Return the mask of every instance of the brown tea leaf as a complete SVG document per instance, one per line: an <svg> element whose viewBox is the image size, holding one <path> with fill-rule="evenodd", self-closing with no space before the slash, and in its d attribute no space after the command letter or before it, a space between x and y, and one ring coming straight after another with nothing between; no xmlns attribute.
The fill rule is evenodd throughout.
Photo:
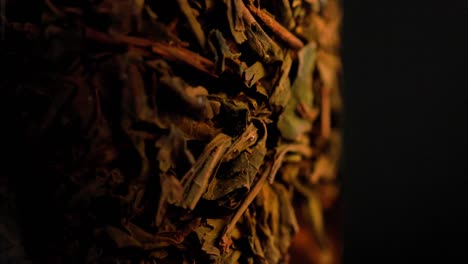
<svg viewBox="0 0 468 264"><path fill-rule="evenodd" d="M247 37L247 41L252 50L256 52L263 61L268 64L279 61L282 56L282 51L276 43L266 34L262 28L257 22L248 9L241 1L243 16L244 20L247 25L245 31Z"/></svg>
<svg viewBox="0 0 468 264"><path fill-rule="evenodd" d="M226 7L227 20L228 20L231 33L237 43L241 44L247 40L247 36L245 34L245 27L243 17L242 0L223 0Z"/></svg>
<svg viewBox="0 0 468 264"><path fill-rule="evenodd" d="M328 179L326 180L334 179L336 172L335 161L331 160L329 156L324 155L320 155L322 156L319 156L315 165L313 173L309 176L310 181L313 183L318 183L320 179Z"/></svg>
<svg viewBox="0 0 468 264"><path fill-rule="evenodd" d="M141 167L139 173L139 177L140 181L143 181L148 177L150 168L150 163L147 157L146 152L146 140L148 139L148 135L146 133L137 131L130 130L129 131L127 127L127 134L132 142L135 149L139 155L139 157L141 161Z"/></svg>
<svg viewBox="0 0 468 264"><path fill-rule="evenodd" d="M277 148L275 155L274 160L272 167L272 169L268 178L269 183L272 184L274 180L277 173L281 166L285 156L287 152L295 152L300 154L307 158L312 157L310 156L314 155L314 150L306 145L298 144L283 144Z"/></svg>
<svg viewBox="0 0 468 264"><path fill-rule="evenodd" d="M234 139L234 140L229 148L225 154L222 161L225 162L230 161L238 156L243 151L256 143L258 139L258 132L257 134L258 129L256 128L254 124L251 123L246 129L243 134Z"/></svg>
<svg viewBox="0 0 468 264"><path fill-rule="evenodd" d="M258 62L255 62L254 64L247 68L244 72L244 81L246 85L250 88L266 75L266 71L262 63Z"/></svg>
<svg viewBox="0 0 468 264"><path fill-rule="evenodd" d="M185 105L183 114L189 115L198 120L204 120L212 118L213 114L211 106L207 98L208 93L206 89L200 86L194 87L189 86L182 78L173 75L169 65L165 61L157 60L150 63L159 73L159 80L165 89L169 90L168 96Z"/></svg>
<svg viewBox="0 0 468 264"><path fill-rule="evenodd" d="M160 180L161 192L159 200L158 209L156 214L155 221L156 226L160 226L166 213L168 203L169 204L178 204L182 199L183 187L179 180L173 175L169 174L161 173L160 176Z"/></svg>
<svg viewBox="0 0 468 264"><path fill-rule="evenodd" d="M261 221L257 222L258 233L267 238L261 241L262 247L265 254L265 258L267 263L278 263L281 257L281 253L279 249L279 223L280 225L279 216L279 211L278 209L280 205L278 197L269 184L263 185L263 187L261 191L258 195L255 200L255 204L258 206L259 214L263 216Z"/></svg>
<svg viewBox="0 0 468 264"><path fill-rule="evenodd" d="M279 229L277 236L279 237L278 242L278 247L282 256L286 256L290 246L291 241L295 234L299 231L299 227L292 203L292 196L285 186L281 184L275 183L271 185L273 189L276 193L279 201L279 214L280 218Z"/></svg>
<svg viewBox="0 0 468 264"><path fill-rule="evenodd" d="M193 33L196 37L200 46L200 47L204 48L206 44L206 38L203 30L201 25L196 18L189 4L188 0L177 0L177 2L179 6L182 13L183 13L187 20L191 28Z"/></svg>
<svg viewBox="0 0 468 264"><path fill-rule="evenodd" d="M290 100L291 96L291 85L289 77L290 71L292 64L292 60L290 52L286 52L284 56L280 71L280 76L279 80L274 88L273 92L270 98L269 97L269 102L274 108L276 110L280 113L282 112Z"/></svg>
<svg viewBox="0 0 468 264"><path fill-rule="evenodd" d="M248 235L248 243L250 248L255 256L259 261L261 263L266 263L264 251L257 233L257 222L256 215L251 215L250 210L246 210L242 219L242 226L245 231L246 235Z"/></svg>
<svg viewBox="0 0 468 264"><path fill-rule="evenodd" d="M159 168L162 172L166 172L170 169L176 167L176 164L181 164L185 161L191 164L195 163L195 160L192 154L188 149L186 140L181 130L174 125L171 125L168 135L162 136L156 143L156 147L158 147L159 151L156 158L159 163Z"/></svg>
<svg viewBox="0 0 468 264"><path fill-rule="evenodd" d="M188 140L197 140L208 141L212 139L222 131L204 122L198 122L186 117L180 117L182 118L177 118L169 119L173 121L172 122L176 123L179 129L184 133L184 137Z"/></svg>
<svg viewBox="0 0 468 264"><path fill-rule="evenodd" d="M231 233L234 229L237 223L241 217L258 194L261 190L269 174L270 174L271 168L265 168L259 179L254 183L254 187L251 190L247 195L244 200L226 225L221 236L221 240L226 241L230 240Z"/></svg>
<svg viewBox="0 0 468 264"><path fill-rule="evenodd" d="M135 239L129 234L115 227L110 226L106 226L103 231L113 242L115 245L115 247L120 249L123 248L142 248L142 246L140 242L139 242Z"/></svg>
<svg viewBox="0 0 468 264"><path fill-rule="evenodd" d="M216 243L219 236L219 234L222 230L225 224L225 220L221 219L207 219L204 221L202 221L199 227L194 230L201 244L201 249L209 258L212 262L217 263L221 255L220 250L216 247Z"/></svg>
<svg viewBox="0 0 468 264"><path fill-rule="evenodd" d="M216 67L219 72L225 72L225 60L230 59L234 61L238 59L241 55L241 53L232 53L225 39L220 31L214 28L210 33L209 38L209 44L211 48L215 55L215 59Z"/></svg>
<svg viewBox="0 0 468 264"><path fill-rule="evenodd" d="M303 208L307 217L308 222L312 229L315 237L320 246L324 249L328 248L329 244L324 224L323 214L322 207L319 195L315 189L312 189L305 186L299 181L295 181L294 185L297 191L301 193L306 199L306 202Z"/></svg>
<svg viewBox="0 0 468 264"><path fill-rule="evenodd" d="M229 163L222 164L220 169L210 183L203 198L209 200L218 200L218 203L223 203L227 207L231 209L235 208L239 203L241 198L247 194L260 167L264 160L266 153L266 127L263 125L264 136L259 140L250 140L253 136L257 137L256 128L252 128L251 124L250 129L247 129L245 133L235 140L231 147L225 155L223 162L230 161L231 159L226 160L226 155L227 155L237 149L240 154ZM257 142L250 151L244 150L245 145L241 145L239 144L246 141L242 139L246 139L247 143ZM251 135L253 131L255 135Z"/></svg>

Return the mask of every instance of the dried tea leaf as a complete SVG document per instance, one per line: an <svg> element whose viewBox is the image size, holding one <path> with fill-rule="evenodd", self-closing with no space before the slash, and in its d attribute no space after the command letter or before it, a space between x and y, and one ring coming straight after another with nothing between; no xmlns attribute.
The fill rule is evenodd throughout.
<svg viewBox="0 0 468 264"><path fill-rule="evenodd" d="M179 6L181 11L187 19L188 23L190 26L193 33L196 37L200 46L200 47L204 48L206 44L206 38L203 29L201 25L195 16L189 4L188 0L177 0L177 2Z"/></svg>
<svg viewBox="0 0 468 264"><path fill-rule="evenodd" d="M264 184L271 172L271 167L267 167L263 172L258 180L255 182L254 186L251 190L247 195L244 200L238 208L234 215L231 218L227 224L221 236L221 241L226 241L230 239L231 233L234 230L237 223L249 206L254 200L261 190ZM222 251L225 252L225 250Z"/></svg>
<svg viewBox="0 0 468 264"><path fill-rule="evenodd" d="M322 51L317 51L317 68L319 72L322 82L323 80L324 86L328 89L332 89L338 86L338 75L341 69L341 65L339 57L336 55L332 54Z"/></svg>
<svg viewBox="0 0 468 264"><path fill-rule="evenodd" d="M291 85L289 77L290 70L292 65L292 60L290 52L286 52L284 56L280 72L281 75L277 84L274 88L272 95L269 99L269 103L279 112L283 111L286 106L290 100L291 96Z"/></svg>
<svg viewBox="0 0 468 264"><path fill-rule="evenodd" d="M179 129L184 133L184 137L188 140L195 140L208 141L212 139L222 131L204 122L200 122L184 117L180 118L174 118L170 119L172 122L176 123Z"/></svg>
<svg viewBox="0 0 468 264"><path fill-rule="evenodd" d="M281 254L280 250L278 246L280 237L278 233L279 231L279 211L276 209L280 206L278 198L276 194L270 185L267 184L263 186L262 191L258 195L255 200L256 205L258 206L259 210L258 214L262 216L262 221L259 221L257 224L258 231L261 237L267 237L260 241L264 252L267 263L278 263L281 258Z"/></svg>
<svg viewBox="0 0 468 264"><path fill-rule="evenodd" d="M223 98L221 101L221 110L220 117L222 118L223 132L233 136L241 135L248 125L248 120L250 116L250 112L247 104L236 101L227 100Z"/></svg>
<svg viewBox="0 0 468 264"><path fill-rule="evenodd" d="M142 248L142 246L140 242L139 242L128 233L122 230L112 226L105 226L103 230L104 234L114 243L115 247L119 249L126 248Z"/></svg>
<svg viewBox="0 0 468 264"><path fill-rule="evenodd" d="M296 114L296 108L299 103L303 103L311 107L313 106L312 74L315 66L316 52L316 43L310 43L298 52L299 62L298 74L292 85L291 90L292 96L285 109L279 118L277 126L281 133L282 137L288 140L294 141L298 140L304 134L310 131L312 127L312 123L308 120L303 119Z"/></svg>
<svg viewBox="0 0 468 264"><path fill-rule="evenodd" d="M146 179L149 174L150 168L150 163L146 154L146 140L148 139L148 135L146 133L137 131L129 130L128 126L127 125L126 132L132 142L135 149L139 155L140 161L141 159L141 164L139 174L139 179L142 180Z"/></svg>
<svg viewBox="0 0 468 264"><path fill-rule="evenodd" d="M153 123L156 118L156 114L155 109L151 108L149 104L150 100L145 88L140 62L141 60L141 55L136 50L132 49L124 55L121 60L122 73L122 77L126 86L123 91L123 95L122 108L127 118L134 122L143 121L141 122Z"/></svg>
<svg viewBox="0 0 468 264"><path fill-rule="evenodd" d="M142 46L152 46L152 50L153 52L162 56L172 61L176 61L185 63L205 73L214 77L218 76L214 73L215 69L215 66L213 62L199 55L199 54L180 47L172 46L159 42L153 42L155 43L149 42L151 43L146 43Z"/></svg>
<svg viewBox="0 0 468 264"><path fill-rule="evenodd" d="M247 238L250 249L260 263L264 263L266 262L264 253L263 248L261 244L260 239L257 233L257 220L256 215L251 215L250 210L246 210L240 224L242 226Z"/></svg>
<svg viewBox="0 0 468 264"><path fill-rule="evenodd" d="M159 199L158 209L156 215L155 222L156 226L160 226L166 213L168 203L169 204L178 204L182 199L183 187L179 180L173 175L169 174L161 173L160 175L160 179L161 193Z"/></svg>
<svg viewBox="0 0 468 264"><path fill-rule="evenodd" d="M296 21L294 20L290 1L288 0L281 0L279 1L272 1L271 3L267 3L271 1L266 1L265 5L269 4L271 7L268 9L273 12L274 12L275 16L276 19L284 26L289 30L293 29L296 25Z"/></svg>
<svg viewBox="0 0 468 264"><path fill-rule="evenodd" d="M299 231L299 227L292 203L292 197L291 195L284 185L276 183L271 185L273 189L276 193L279 200L279 205L280 225L278 233L278 246L281 253L283 260L287 256L291 241L295 234Z"/></svg>
<svg viewBox="0 0 468 264"><path fill-rule="evenodd" d="M221 255L220 251L216 245L219 235L225 225L225 220L221 219L207 219L204 221L202 221L200 225L194 230L201 245L201 249L209 258L211 263L217 263Z"/></svg>
<svg viewBox="0 0 468 264"><path fill-rule="evenodd" d="M268 180L270 184L272 184L274 180L276 175L282 164L286 153L291 152L295 152L304 156L305 157L310 157L314 154L314 150L308 146L307 145L297 144L283 144L278 147L275 154L271 172L270 173L268 177Z"/></svg>
<svg viewBox="0 0 468 264"><path fill-rule="evenodd" d="M30 159L41 179L33 182L24 193L34 189L42 190L31 202L40 206L41 201L47 201L46 212L52 214L34 225L58 235L48 237L25 234L25 249L54 257L53 262L72 263L226 263L309 263L308 259L292 260L288 253L291 240L298 229L295 210L305 210L305 217L321 247L310 247L316 263L332 263L333 240L329 241L324 228L324 211L335 203L339 190L336 180L340 151L339 127L341 103L339 99L339 26L341 14L336 1L300 0L265 1L261 0L188 0L168 1L118 0L65 2L46 0L35 8L38 20L12 10L2 18L8 38L4 39L0 52L6 73L0 84L9 94L17 96L14 120L19 121L21 150L30 145L35 148L20 157ZM306 199L304 207L298 205L297 194ZM52 218L65 215L63 225ZM35 219L26 209L24 219ZM45 262L33 256L31 262ZM23 22L11 21L20 16Z"/></svg>
<svg viewBox="0 0 468 264"><path fill-rule="evenodd" d="M216 67L219 72L225 72L225 60L230 59L234 61L238 59L241 55L241 53L232 53L225 39L220 31L214 28L210 33L209 38L209 42L210 47L215 55L215 59Z"/></svg>
<svg viewBox="0 0 468 264"><path fill-rule="evenodd" d="M201 120L209 119L213 117L213 113L209 102L207 98L208 93L206 89L200 86L196 87L191 87L181 78L173 75L169 66L165 61L159 60L150 63L159 70L159 81L168 92L166 100L171 97L174 100L179 102L184 105L184 114L189 115L194 118ZM167 107L175 108L174 104ZM180 112L180 107L177 108Z"/></svg>
<svg viewBox="0 0 468 264"><path fill-rule="evenodd" d="M182 183L184 187L183 198L179 206L193 210L205 191L216 167L231 144L231 137L224 134L220 133L207 145L198 159L191 169L183 176Z"/></svg>
<svg viewBox="0 0 468 264"><path fill-rule="evenodd" d="M298 115L302 118L311 122L312 122L318 118L320 112L318 108L312 108L306 104L302 102L301 102L297 105L297 109L296 110Z"/></svg>
<svg viewBox="0 0 468 264"><path fill-rule="evenodd" d="M312 229L315 237L317 241L322 249L326 249L329 247L329 243L326 232L324 224L323 211L321 201L318 193L315 189L309 188L305 186L299 181L295 181L294 185L297 191L303 195L306 198L306 202L303 208L307 217L308 222Z"/></svg>
<svg viewBox="0 0 468 264"><path fill-rule="evenodd" d="M242 9L243 15L244 20L247 25L245 31L247 38L247 42L254 52L256 52L258 55L265 63L270 64L274 62L279 61L282 56L282 51L278 45L268 36L252 15L246 6L241 2Z"/></svg>
<svg viewBox="0 0 468 264"><path fill-rule="evenodd" d="M284 27L273 18L264 11L253 6L254 5L249 5L248 7L250 11L258 17L266 26L270 28L270 30L278 36L292 48L295 49L301 49L305 44L298 38L292 34L289 30Z"/></svg>
<svg viewBox="0 0 468 264"><path fill-rule="evenodd" d="M252 122L246 129L243 134L235 138L230 147L225 154L222 161L225 162L232 160L235 158L246 149L253 145L257 142L258 136L258 130Z"/></svg>
<svg viewBox="0 0 468 264"><path fill-rule="evenodd" d="M262 63L261 63L257 61L249 67L244 71L244 81L246 85L250 88L266 75L266 71Z"/></svg>
<svg viewBox="0 0 468 264"><path fill-rule="evenodd" d="M266 131L262 130L264 135L249 152L241 148L238 152L241 152L235 159L222 165L216 176L211 182L203 198L209 200L217 200L219 204L231 209L234 209L239 203L241 198L247 194L260 167L264 160L266 153ZM236 139L226 154L241 147L242 140ZM257 131L252 129L250 132L246 130L248 132L240 136L240 139L247 138L247 142L250 143L251 133ZM256 139L251 141L255 143Z"/></svg>
<svg viewBox="0 0 468 264"><path fill-rule="evenodd" d="M335 204L337 200L340 190L336 183L324 183L326 184L321 184L317 186L317 187L319 191L319 196L321 200L322 208L325 210L332 208Z"/></svg>
<svg viewBox="0 0 468 264"><path fill-rule="evenodd" d="M336 1L328 1L327 5L323 7L323 16L313 16L313 21L314 25L317 29L317 39L319 44L326 50L336 50L339 45L340 38L339 29L341 21L342 14L339 5Z"/></svg>
<svg viewBox="0 0 468 264"><path fill-rule="evenodd" d="M174 125L171 125L168 135L163 135L156 143L156 145L159 149L158 153L156 157L159 163L159 168L162 172L166 172L170 169L176 168L176 164L183 164L186 162L191 165L196 162L190 150L187 147L187 143L182 131Z"/></svg>
<svg viewBox="0 0 468 264"><path fill-rule="evenodd" d="M245 27L243 17L242 0L223 0L226 6L227 20L228 20L231 33L237 43L241 44L247 40L247 36L245 34Z"/></svg>
<svg viewBox="0 0 468 264"><path fill-rule="evenodd" d="M276 43L275 44L271 38L269 38L257 22L252 22L254 23L248 25L246 29L247 41L252 50L255 51L265 64L270 64L274 62L279 61L282 55L281 50Z"/></svg>
<svg viewBox="0 0 468 264"><path fill-rule="evenodd" d="M154 250L148 255L152 258L155 258L161 260L167 258L169 256L169 252L168 254L167 250ZM158 262L154 262L152 263L156 263Z"/></svg>
<svg viewBox="0 0 468 264"><path fill-rule="evenodd" d="M320 179L330 180L334 180L334 179L336 175L336 162L326 155L322 155L318 157L318 158L314 168L313 173L309 176L309 180L313 183L318 183Z"/></svg>
<svg viewBox="0 0 468 264"><path fill-rule="evenodd" d="M226 254L222 255L221 263L224 264L234 264L239 263L239 260L242 254L243 253L239 250L232 250Z"/></svg>
<svg viewBox="0 0 468 264"><path fill-rule="evenodd" d="M200 218L195 218L190 222L177 231L161 232L154 235L149 233L133 223L129 223L127 226L128 229L133 235L143 246L144 250L151 251L167 247L181 244L190 233L193 232L200 223Z"/></svg>

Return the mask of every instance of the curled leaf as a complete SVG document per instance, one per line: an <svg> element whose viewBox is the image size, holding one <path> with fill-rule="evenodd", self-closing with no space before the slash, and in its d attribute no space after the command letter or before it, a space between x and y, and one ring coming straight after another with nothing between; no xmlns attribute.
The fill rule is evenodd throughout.
<svg viewBox="0 0 468 264"><path fill-rule="evenodd" d="M259 169L264 160L266 153L266 131L262 130L263 137L257 141L255 140L251 140L258 143L249 151L240 149L241 153L238 155L230 162L222 164L216 175L211 182L203 198L209 200L217 200L218 203L230 209L234 209L248 192ZM231 146L232 148L226 154L232 153L232 149L236 150L243 146L242 141L246 137L247 144L252 137L251 133L257 131L252 129L245 131L249 132L240 136L241 140L237 139Z"/></svg>
<svg viewBox="0 0 468 264"><path fill-rule="evenodd" d="M258 135L257 130L258 130L252 122L246 129L243 134L237 137L233 142L230 147L225 154L223 158L223 162L226 162L231 160L238 156L241 152L248 148L256 143L258 139Z"/></svg>
<svg viewBox="0 0 468 264"><path fill-rule="evenodd" d="M183 207L193 210L205 191L216 167L224 154L231 144L231 137L224 134L220 133L207 145L198 159L191 169L183 176L182 180L183 186L184 184L183 198L180 204Z"/></svg>

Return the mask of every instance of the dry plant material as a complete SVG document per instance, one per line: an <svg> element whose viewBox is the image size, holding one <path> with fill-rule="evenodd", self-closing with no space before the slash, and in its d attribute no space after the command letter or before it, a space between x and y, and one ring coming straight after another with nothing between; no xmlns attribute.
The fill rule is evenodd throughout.
<svg viewBox="0 0 468 264"><path fill-rule="evenodd" d="M20 142L34 162L31 168L47 189L41 192L56 220L47 227L47 231L59 235L37 237L26 232L24 238L25 249L34 261L40 263L288 263L291 242L301 229L299 222L307 224L314 235L316 256L329 256L330 263L337 263L337 255L331 255L324 210L332 207L339 194L337 179L337 165L340 154L339 126L336 121L341 106L338 90L340 66L338 33L341 15L336 1L240 0L203 1L199 0L157 1L133 0L99 1L69 1L47 0L24 14L22 8L10 9L4 19L6 37L0 52L4 67L15 61L21 65L7 70L1 84L15 97ZM306 262L325 263L316 259ZM298 214L306 219L298 222Z"/></svg>

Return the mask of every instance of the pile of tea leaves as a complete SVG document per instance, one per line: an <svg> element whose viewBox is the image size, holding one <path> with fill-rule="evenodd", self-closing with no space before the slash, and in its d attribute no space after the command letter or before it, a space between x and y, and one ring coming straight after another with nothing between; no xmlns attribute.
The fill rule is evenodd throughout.
<svg viewBox="0 0 468 264"><path fill-rule="evenodd" d="M338 194L337 167L341 146L338 119L341 109L338 82L340 63L338 50L340 13L336 1L302 0L179 0L175 1L125 0L46 0L34 6L20 6L21 1L7 1L7 11L2 19L6 29L1 54L2 64L7 68L1 82L14 101L19 156L28 162L21 169L29 178L15 178L18 196L34 191L35 195L22 203L43 211L40 215L23 213L25 250L33 260L59 263L287 263L291 240L298 231L297 210L302 210L324 255L329 254L329 242L324 226L323 211L335 201ZM27 235L33 230L38 230L39 235Z"/></svg>

